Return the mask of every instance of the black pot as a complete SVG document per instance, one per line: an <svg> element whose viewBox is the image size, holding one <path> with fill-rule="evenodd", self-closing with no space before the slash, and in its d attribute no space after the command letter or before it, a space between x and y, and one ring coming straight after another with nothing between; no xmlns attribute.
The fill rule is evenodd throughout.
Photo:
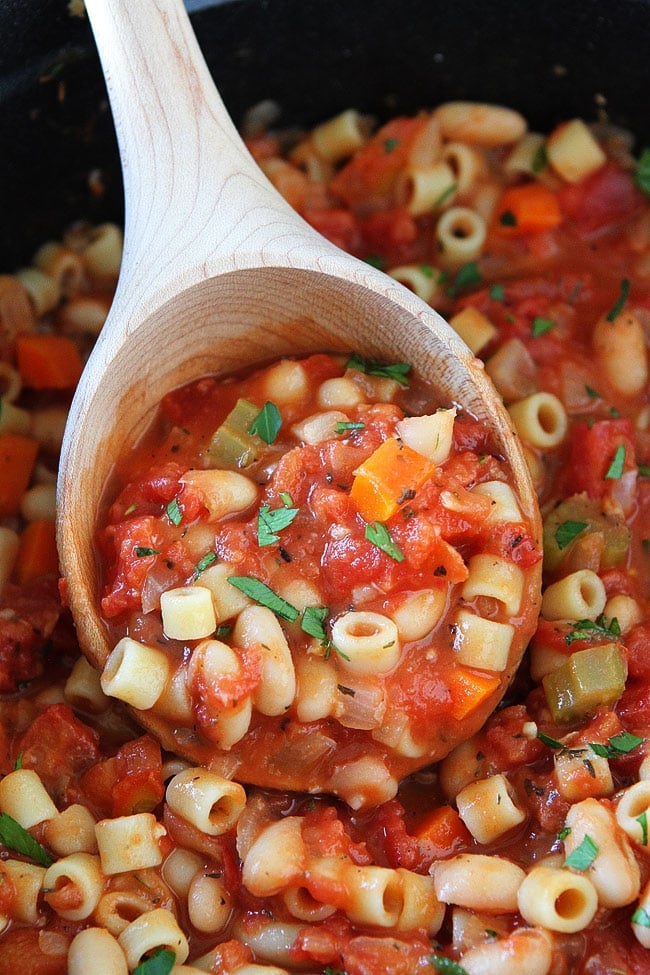
<svg viewBox="0 0 650 975"><path fill-rule="evenodd" d="M645 0L546 0L542 5L513 0L273 0L227 0L206 5L192 2L194 27L218 85L236 123L250 106L270 97L282 107L281 124L313 124L351 105L383 118L457 98L489 100L521 109L536 129L545 130L561 119L579 116L589 121L604 116L635 131L640 147L650 140L650 114L647 107L648 53L650 49L650 3ZM67 0L1 0L0 13L0 270L10 270L28 261L37 246L79 217L95 221L122 219L122 187L115 139L103 81L87 19L70 16Z"/></svg>

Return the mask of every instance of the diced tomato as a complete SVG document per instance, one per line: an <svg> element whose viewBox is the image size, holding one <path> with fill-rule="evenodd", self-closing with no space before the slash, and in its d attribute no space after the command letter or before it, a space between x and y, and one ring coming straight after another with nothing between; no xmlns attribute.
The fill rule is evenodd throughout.
<svg viewBox="0 0 650 975"><path fill-rule="evenodd" d="M565 185L559 192L559 200L561 209L566 216L570 217L581 235L588 237L616 226L642 209L644 202L643 194L635 185L631 174L625 171L615 162L609 161L579 182Z"/></svg>
<svg viewBox="0 0 650 975"><path fill-rule="evenodd" d="M50 642L62 613L56 578L39 577L20 587L7 582L0 598L0 693L12 693L18 685L32 680L43 673L45 652L51 649Z"/></svg>
<svg viewBox="0 0 650 975"><path fill-rule="evenodd" d="M56 802L64 800L69 787L74 784L78 777L101 757L98 743L99 739L97 732L77 718L71 708L65 704L52 704L38 716L18 741L17 752L22 754L22 767L37 770L42 781Z"/></svg>
<svg viewBox="0 0 650 975"><path fill-rule="evenodd" d="M368 212L392 206L395 180L404 167L413 140L423 127L424 121L419 118L398 118L390 121L378 130L369 142L344 165L331 182L331 191L350 206Z"/></svg>
<svg viewBox="0 0 650 975"><path fill-rule="evenodd" d="M15 927L3 934L0 952L0 975L63 975L67 975L67 952L69 941L63 934L55 940L47 931L36 928Z"/></svg>
<svg viewBox="0 0 650 975"><path fill-rule="evenodd" d="M165 789L162 771L162 761L160 745L149 735L145 735L121 745L115 757L115 763L117 779L112 791L113 816L130 815L134 813L153 811L163 798Z"/></svg>
<svg viewBox="0 0 650 975"><path fill-rule="evenodd" d="M357 218L348 210L341 208L331 208L333 209L309 210L303 214L311 226L333 243L349 253L359 255L362 237Z"/></svg>
<svg viewBox="0 0 650 975"><path fill-rule="evenodd" d="M317 857L344 856L350 859L357 864L368 864L373 861L364 843L355 843L346 830L334 807L330 806L319 805L314 810L308 810L303 820L302 835L306 847L310 855Z"/></svg>
<svg viewBox="0 0 650 975"><path fill-rule="evenodd" d="M591 426L584 422L575 422L571 428L569 456L567 467L567 483L565 491L567 495L586 492L591 499L602 499L616 479L606 477L618 449L621 445L625 448L624 471L635 470L635 459L634 432L631 420L621 418L613 419L597 420Z"/></svg>
<svg viewBox="0 0 650 975"><path fill-rule="evenodd" d="M392 937L367 936L362 935L352 939L342 952L344 968L347 975L376 975L379 971L384 975L411 975L422 967L431 954L431 942L408 942Z"/></svg>
<svg viewBox="0 0 650 975"><path fill-rule="evenodd" d="M365 255L379 255L389 267L414 260L418 252L418 228L415 220L404 208L393 208L393 209L372 214L360 222L364 245Z"/></svg>

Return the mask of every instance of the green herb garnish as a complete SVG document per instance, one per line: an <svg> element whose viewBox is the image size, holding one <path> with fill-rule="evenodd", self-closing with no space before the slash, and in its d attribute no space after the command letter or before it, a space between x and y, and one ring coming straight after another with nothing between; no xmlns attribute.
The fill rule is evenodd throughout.
<svg viewBox="0 0 650 975"><path fill-rule="evenodd" d="M538 316L533 319L531 328L533 337L537 337L547 333L554 328L556 324L553 320Z"/></svg>
<svg viewBox="0 0 650 975"><path fill-rule="evenodd" d="M25 828L7 813L2 812L0 816L0 842L8 849L25 856L48 868L55 861L41 844L37 842Z"/></svg>
<svg viewBox="0 0 650 975"><path fill-rule="evenodd" d="M178 526L182 523L182 513L179 506L177 498L175 498L170 501L166 507L166 513L173 525Z"/></svg>
<svg viewBox="0 0 650 975"><path fill-rule="evenodd" d="M640 155L633 173L634 182L646 195L650 195L650 148L644 148Z"/></svg>
<svg viewBox="0 0 650 975"><path fill-rule="evenodd" d="M445 290L450 297L453 297L463 288L481 283L482 279L477 262L473 261L462 266L457 273L452 283Z"/></svg>
<svg viewBox="0 0 650 975"><path fill-rule="evenodd" d="M374 522L366 525L365 530L365 538L395 561L402 562L405 557L398 544L394 542L388 530L384 524L380 522Z"/></svg>
<svg viewBox="0 0 650 975"><path fill-rule="evenodd" d="M582 532L588 527L589 523L571 520L567 520L559 525L556 530L554 536L559 549L561 550L568 546Z"/></svg>
<svg viewBox="0 0 650 975"><path fill-rule="evenodd" d="M616 449L609 467L605 475L605 479L612 479L616 480L620 479L623 473L625 458L625 446L621 443Z"/></svg>
<svg viewBox="0 0 650 975"><path fill-rule="evenodd" d="M562 750L565 746L559 741L547 735L542 732L538 732L537 735L538 740L548 747L554 749L558 749Z"/></svg>
<svg viewBox="0 0 650 975"><path fill-rule="evenodd" d="M445 975L467 975L467 971L458 963L444 956L436 954L429 955L429 963L436 971Z"/></svg>
<svg viewBox="0 0 650 975"><path fill-rule="evenodd" d="M266 444L272 444L275 440L282 424L282 420L279 409L274 403L267 401L252 422L248 429L248 433L259 436Z"/></svg>
<svg viewBox="0 0 650 975"><path fill-rule="evenodd" d="M632 923L637 924L641 926L650 928L650 915L643 907L639 907L632 915L631 919Z"/></svg>
<svg viewBox="0 0 650 975"><path fill-rule="evenodd" d="M143 546L137 546L135 550L135 555L139 558L159 555L160 551L149 547Z"/></svg>
<svg viewBox="0 0 650 975"><path fill-rule="evenodd" d="M198 579L205 570L217 560L217 554L214 552L207 552L198 562L195 567L193 575L194 580Z"/></svg>
<svg viewBox="0 0 650 975"><path fill-rule="evenodd" d="M301 629L306 633L314 637L322 642L326 641L327 637L323 624L329 613L329 609L326 607L309 606L304 609L301 624Z"/></svg>
<svg viewBox="0 0 650 975"><path fill-rule="evenodd" d="M608 624L604 614L600 614L595 621L584 619L574 622L572 631L565 636L565 643L567 646L578 640L583 640L597 637L601 637L618 639L621 635L621 631L617 618L614 616Z"/></svg>
<svg viewBox="0 0 650 975"><path fill-rule="evenodd" d="M160 948L133 969L133 975L168 975L173 969L176 963L176 956L174 952L169 950Z"/></svg>
<svg viewBox="0 0 650 975"><path fill-rule="evenodd" d="M364 429L365 425L363 422L345 421L341 421L336 424L335 432L338 434L343 434L350 431L354 431Z"/></svg>
<svg viewBox="0 0 650 975"><path fill-rule="evenodd" d="M392 379L398 382L401 386L408 387L409 383L406 377L412 368L410 364L403 362L384 364L375 359L369 358L364 358L356 353L351 355L346 364L346 368L353 369L370 375Z"/></svg>
<svg viewBox="0 0 650 975"><path fill-rule="evenodd" d="M369 254L364 259L365 262L379 270L384 270L386 266L386 261L381 255L375 254Z"/></svg>
<svg viewBox="0 0 650 975"><path fill-rule="evenodd" d="M581 871L585 871L594 861L598 853L598 847L589 835L585 835L582 841L564 861L564 866L569 867Z"/></svg>
<svg viewBox="0 0 650 975"><path fill-rule="evenodd" d="M397 138L388 138L384 140L384 149L387 154L389 154L395 150L399 145L401 141Z"/></svg>
<svg viewBox="0 0 650 975"><path fill-rule="evenodd" d="M542 142L539 146L534 155L531 164L532 173L540 173L548 164L548 156L545 142Z"/></svg>
<svg viewBox="0 0 650 975"><path fill-rule="evenodd" d="M231 576L226 580L232 585L257 603L268 608L279 617L290 622L296 621L301 612L277 594L260 580L252 576Z"/></svg>
<svg viewBox="0 0 650 975"><path fill-rule="evenodd" d="M621 289L619 298L615 304L606 316L606 321L613 322L622 311L629 295L630 285L629 279L623 278L621 282Z"/></svg>
<svg viewBox="0 0 650 975"><path fill-rule="evenodd" d="M505 290L503 285L499 283L495 283L489 287L489 297L494 300L502 302L505 300Z"/></svg>
<svg viewBox="0 0 650 975"><path fill-rule="evenodd" d="M615 759L627 754L642 744L645 739L626 731L621 733L610 738L607 745L596 743L590 743L590 747L598 756L610 759Z"/></svg>
<svg viewBox="0 0 650 975"><path fill-rule="evenodd" d="M293 521L298 513L298 508L283 507L271 510L268 505L264 505L259 509L257 531L258 543L260 547L268 546L279 541L279 536L277 533L288 527Z"/></svg>
<svg viewBox="0 0 650 975"><path fill-rule="evenodd" d="M446 201L457 191L458 187L458 183L453 183L443 191L433 204L433 210L438 209L443 206Z"/></svg>

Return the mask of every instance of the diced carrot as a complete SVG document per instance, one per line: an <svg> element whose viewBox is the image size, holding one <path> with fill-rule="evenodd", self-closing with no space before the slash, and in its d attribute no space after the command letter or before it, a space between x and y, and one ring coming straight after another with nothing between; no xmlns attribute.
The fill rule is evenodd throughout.
<svg viewBox="0 0 650 975"><path fill-rule="evenodd" d="M458 720L462 720L478 709L500 685L499 677L474 672L458 667L453 673L449 681L449 688L451 695L451 714Z"/></svg>
<svg viewBox="0 0 650 975"><path fill-rule="evenodd" d="M51 574L59 575L59 567L55 525L54 521L44 518L40 518L29 523L20 535L20 542L14 572L15 581L22 585L40 576Z"/></svg>
<svg viewBox="0 0 650 975"><path fill-rule="evenodd" d="M389 438L380 445L367 460L363 462L355 472L350 495L359 512L367 522L386 521L396 512L401 501L409 496L408 492L416 491L435 473L436 467L430 460L408 446L400 444L395 438Z"/></svg>
<svg viewBox="0 0 650 975"><path fill-rule="evenodd" d="M557 195L554 191L540 183L532 182L510 187L502 194L496 212L493 227L496 233L505 236L515 236L546 231L555 227L563 220Z"/></svg>
<svg viewBox="0 0 650 975"><path fill-rule="evenodd" d="M70 337L58 335L24 334L16 337L16 353L18 369L26 386L35 389L71 389L77 384L84 366L77 346Z"/></svg>
<svg viewBox="0 0 650 975"><path fill-rule="evenodd" d="M451 805L443 805L432 809L418 825L414 832L414 836L422 844L433 847L441 853L455 850L460 844L471 842L471 835L456 810Z"/></svg>
<svg viewBox="0 0 650 975"><path fill-rule="evenodd" d="M458 550L443 539L439 538L436 543L432 558L435 563L434 570L438 576L442 576L447 584L453 584L465 582L469 575L469 571L462 556Z"/></svg>
<svg viewBox="0 0 650 975"><path fill-rule="evenodd" d="M28 486L38 451L38 443L35 439L12 433L2 433L0 437L0 465L3 473L0 479L0 517L12 516L18 513L22 497Z"/></svg>

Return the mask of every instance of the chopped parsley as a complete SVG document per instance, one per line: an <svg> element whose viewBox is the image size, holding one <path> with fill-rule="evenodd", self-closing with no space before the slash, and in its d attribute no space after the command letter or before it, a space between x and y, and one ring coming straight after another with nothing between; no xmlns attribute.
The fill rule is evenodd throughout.
<svg viewBox="0 0 650 975"><path fill-rule="evenodd" d="M638 464L638 472L639 476L645 478L650 477L650 465L642 464Z"/></svg>
<svg viewBox="0 0 650 975"><path fill-rule="evenodd" d="M436 972L443 973L446 975L467 975L467 970L458 963L444 956L436 954L429 955L429 962Z"/></svg>
<svg viewBox="0 0 650 975"><path fill-rule="evenodd" d="M571 631L565 637L565 645L570 645L577 640L593 639L595 637L603 637L617 640L621 635L621 631L617 618L614 616L608 624L604 614L600 614L595 621L584 619L575 622Z"/></svg>
<svg viewBox="0 0 650 975"><path fill-rule="evenodd" d="M598 853L598 845L586 834L580 844L566 858L563 865L579 871L584 871L588 869L595 859Z"/></svg>
<svg viewBox="0 0 650 975"><path fill-rule="evenodd" d="M282 420L279 409L273 402L267 401L252 422L247 433L259 436L265 443L272 444L275 440L278 434L282 424Z"/></svg>
<svg viewBox="0 0 650 975"><path fill-rule="evenodd" d="M159 555L160 551L150 547L142 546L136 546L135 551L136 557L140 558Z"/></svg>
<svg viewBox="0 0 650 975"><path fill-rule="evenodd" d="M166 513L172 524L177 527L181 524L183 516L179 506L177 498L175 498L170 501L166 507Z"/></svg>
<svg viewBox="0 0 650 975"><path fill-rule="evenodd" d="M636 924L641 926L650 928L650 916L644 907L639 907L632 915L631 920L633 924Z"/></svg>
<svg viewBox="0 0 650 975"><path fill-rule="evenodd" d="M615 759L628 754L643 743L645 739L626 731L624 731L619 734L611 737L606 745L598 743L590 743L590 747L598 756L610 759Z"/></svg>
<svg viewBox="0 0 650 975"><path fill-rule="evenodd" d="M537 735L538 740L548 747L554 749L564 749L564 745L558 740L549 736L544 733L540 731Z"/></svg>
<svg viewBox="0 0 650 975"><path fill-rule="evenodd" d="M589 386L590 385L585 384L585 390L587 394L590 398L597 399L601 399L601 394L596 390Z"/></svg>
<svg viewBox="0 0 650 975"><path fill-rule="evenodd" d="M387 364L383 364L375 359L369 358L365 358L356 353L351 355L346 364L346 368L353 369L365 373L369 375L393 379L399 383L402 387L408 387L409 383L406 377L412 368L409 363L401 362Z"/></svg>
<svg viewBox="0 0 650 975"><path fill-rule="evenodd" d="M397 138L388 138L384 140L384 149L387 154L392 153L399 145L401 141Z"/></svg>
<svg viewBox="0 0 650 975"><path fill-rule="evenodd" d="M193 575L194 580L198 579L205 570L217 560L217 556L215 552L212 551L207 553L199 560L195 567Z"/></svg>
<svg viewBox="0 0 650 975"><path fill-rule="evenodd" d="M503 285L499 283L495 283L490 286L489 291L489 297L494 300L502 302L505 300L505 290Z"/></svg>
<svg viewBox="0 0 650 975"><path fill-rule="evenodd" d="M648 843L648 825L647 812L645 811L635 818L641 827L642 833L642 845L647 847Z"/></svg>
<svg viewBox="0 0 650 975"><path fill-rule="evenodd" d="M8 849L25 856L45 867L50 866L54 861L45 848L33 838L31 834L19 823L7 813L2 812L0 816L0 842Z"/></svg>
<svg viewBox="0 0 650 975"><path fill-rule="evenodd" d="M538 337L548 332L554 328L556 324L553 320L539 316L538 316L533 319L531 328L533 337Z"/></svg>
<svg viewBox="0 0 650 975"><path fill-rule="evenodd" d="M633 173L634 182L646 195L650 195L650 148L644 148L640 155Z"/></svg>
<svg viewBox="0 0 650 975"><path fill-rule="evenodd" d="M517 226L517 222L516 215L510 210L504 210L499 217L499 223L503 226L509 227L513 227Z"/></svg>
<svg viewBox="0 0 650 975"><path fill-rule="evenodd" d="M539 146L534 155L531 164L531 168L534 173L540 173L548 164L548 157L546 143L542 142Z"/></svg>
<svg viewBox="0 0 650 975"><path fill-rule="evenodd" d="M434 270L432 264L421 264L419 269L424 276L431 278L433 277Z"/></svg>
<svg viewBox="0 0 650 975"><path fill-rule="evenodd" d="M476 260L462 266L457 273L453 281L445 290L448 296L453 297L463 288L470 287L481 283L482 279Z"/></svg>
<svg viewBox="0 0 650 975"><path fill-rule="evenodd" d="M366 525L365 532L365 538L395 561L400 562L404 561L405 556L398 544L393 541L389 531L383 523L379 522L374 522Z"/></svg>
<svg viewBox="0 0 650 975"><path fill-rule="evenodd" d="M260 547L269 546L279 541L279 536L277 533L288 527L293 521L298 513L298 508L283 507L275 509L270 509L268 505L263 505L260 509L258 515L257 531L258 543Z"/></svg>
<svg viewBox="0 0 650 975"><path fill-rule="evenodd" d="M300 615L300 611L285 600L260 580L252 576L230 576L226 581L260 605L268 608L280 618L294 623Z"/></svg>
<svg viewBox="0 0 650 975"><path fill-rule="evenodd" d="M341 421L336 424L335 432L338 434L343 434L347 432L364 429L365 425L363 422L345 421Z"/></svg>
<svg viewBox="0 0 650 975"><path fill-rule="evenodd" d="M621 478L624 470L625 454L625 446L620 443L615 452L609 467L605 475L605 479L610 479L617 480Z"/></svg>
<svg viewBox="0 0 650 975"><path fill-rule="evenodd" d="M438 209L443 206L446 201L457 191L458 187L458 183L452 183L444 190L436 200L433 206L433 210Z"/></svg>
<svg viewBox="0 0 650 975"><path fill-rule="evenodd" d="M329 609L325 607L309 606L304 609L301 624L301 629L306 633L314 637L322 642L326 641L327 637L323 624L329 613Z"/></svg>
<svg viewBox="0 0 650 975"><path fill-rule="evenodd" d="M168 949L160 948L133 969L133 975L169 975L173 969L176 963L176 956L174 952Z"/></svg>
<svg viewBox="0 0 650 975"><path fill-rule="evenodd" d="M629 295L630 285L629 279L623 278L621 282L621 288L619 297L617 301L610 311L606 314L606 320L609 322L613 322L622 311Z"/></svg>
<svg viewBox="0 0 650 975"><path fill-rule="evenodd" d="M568 520L557 526L554 536L559 549L561 550L565 548L574 541L576 537L584 531L588 527L588 523L574 520Z"/></svg>
<svg viewBox="0 0 650 975"><path fill-rule="evenodd" d="M380 255L376 254L369 254L364 259L365 262L379 270L384 270L386 266L386 262L384 258Z"/></svg>

